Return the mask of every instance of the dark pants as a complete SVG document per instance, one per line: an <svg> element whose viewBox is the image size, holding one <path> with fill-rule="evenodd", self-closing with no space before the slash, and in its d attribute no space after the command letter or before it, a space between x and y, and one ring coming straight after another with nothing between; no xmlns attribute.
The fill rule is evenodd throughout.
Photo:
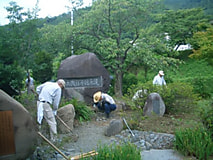
<svg viewBox="0 0 213 160"><path fill-rule="evenodd" d="M97 103L97 107L101 110L105 111L105 112L108 116L110 112L115 110L116 108L116 104L111 104L106 102L104 103Z"/></svg>

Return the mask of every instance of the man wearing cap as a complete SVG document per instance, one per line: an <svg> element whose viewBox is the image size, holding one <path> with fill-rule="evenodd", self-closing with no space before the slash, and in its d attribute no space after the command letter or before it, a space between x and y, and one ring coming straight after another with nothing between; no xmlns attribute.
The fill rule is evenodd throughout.
<svg viewBox="0 0 213 160"><path fill-rule="evenodd" d="M56 140L57 132L57 128L56 123L55 116L57 113L57 111L61 98L62 89L65 88L65 81L62 79L60 79L56 82L46 82L38 86L36 89L37 94L39 95L37 105L37 120L40 125L42 122L43 117L45 118L50 128L50 137L53 142ZM51 106L52 104L53 108L52 110Z"/></svg>
<svg viewBox="0 0 213 160"><path fill-rule="evenodd" d="M166 85L166 83L164 79L164 73L161 69L158 74L158 75L155 76L153 80L153 84L156 85Z"/></svg>
<svg viewBox="0 0 213 160"><path fill-rule="evenodd" d="M100 91L96 92L93 96L94 106L97 106L99 110L101 110L105 111L107 119L108 117L109 119L109 116L110 112L115 110L116 109L116 105L114 99L112 97L105 93L103 93Z"/></svg>

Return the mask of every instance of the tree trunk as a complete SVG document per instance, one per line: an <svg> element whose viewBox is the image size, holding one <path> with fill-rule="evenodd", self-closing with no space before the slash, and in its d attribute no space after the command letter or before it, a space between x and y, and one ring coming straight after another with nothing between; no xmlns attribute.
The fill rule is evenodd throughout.
<svg viewBox="0 0 213 160"><path fill-rule="evenodd" d="M148 67L146 65L144 68L144 73L145 81L147 81L147 79Z"/></svg>
<svg viewBox="0 0 213 160"><path fill-rule="evenodd" d="M122 95L122 87L123 73L121 71L117 71L116 74L114 88L115 95L118 97L122 97L123 93Z"/></svg>

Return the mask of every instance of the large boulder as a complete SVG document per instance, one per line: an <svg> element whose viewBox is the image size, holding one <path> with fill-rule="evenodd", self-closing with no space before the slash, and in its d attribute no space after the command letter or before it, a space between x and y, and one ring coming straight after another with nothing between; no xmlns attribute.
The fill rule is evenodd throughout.
<svg viewBox="0 0 213 160"><path fill-rule="evenodd" d="M83 53L85 54L77 55L73 55L63 60L58 71L58 76L57 74L58 79L61 78L65 80L66 84L66 88L63 93L63 97L64 96L69 99L71 98L75 98L81 101L83 101L89 104L93 103L92 102L92 98L94 93L98 91L107 92L109 88L110 84L110 76L108 72L94 53Z"/></svg>
<svg viewBox="0 0 213 160"><path fill-rule="evenodd" d="M58 124L58 129L60 133L69 133L71 129L72 131L73 129L73 127L75 115L75 110L73 105L72 104L68 104L68 105L62 107L58 109L57 116L62 120L61 122L58 118L57 120ZM67 125L68 127L65 126Z"/></svg>
<svg viewBox="0 0 213 160"><path fill-rule="evenodd" d="M163 116L165 112L165 110L166 108L164 103L161 97L158 93L151 93L147 98L145 105L143 109L143 114L147 116L152 116L153 114L153 113L159 116Z"/></svg>
<svg viewBox="0 0 213 160"><path fill-rule="evenodd" d="M0 159L8 160L12 160L25 159L30 156L34 152L37 141L37 136L36 125L32 119L31 115L29 113L21 104L4 92L4 91L0 90Z"/></svg>

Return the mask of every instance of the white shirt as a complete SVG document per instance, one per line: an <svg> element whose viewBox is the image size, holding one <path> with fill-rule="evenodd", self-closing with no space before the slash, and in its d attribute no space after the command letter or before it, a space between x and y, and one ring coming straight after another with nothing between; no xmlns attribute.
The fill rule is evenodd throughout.
<svg viewBox="0 0 213 160"><path fill-rule="evenodd" d="M109 103L111 104L115 104L115 102L113 98L107 94L103 93L100 95L102 96L102 100L104 100Z"/></svg>
<svg viewBox="0 0 213 160"><path fill-rule="evenodd" d="M61 91L62 93L60 86L59 87L58 83L54 82L46 82L46 83L39 85L36 89L36 91L39 95L39 101L46 101L53 105L53 110L57 110L60 102L61 96Z"/></svg>
<svg viewBox="0 0 213 160"><path fill-rule="evenodd" d="M166 83L163 76L161 78L159 74L155 76L153 80L153 84L160 85L166 85Z"/></svg>
<svg viewBox="0 0 213 160"><path fill-rule="evenodd" d="M34 80L31 76L30 79L29 87L30 86L34 84ZM28 85L28 77L25 81L26 85Z"/></svg>

